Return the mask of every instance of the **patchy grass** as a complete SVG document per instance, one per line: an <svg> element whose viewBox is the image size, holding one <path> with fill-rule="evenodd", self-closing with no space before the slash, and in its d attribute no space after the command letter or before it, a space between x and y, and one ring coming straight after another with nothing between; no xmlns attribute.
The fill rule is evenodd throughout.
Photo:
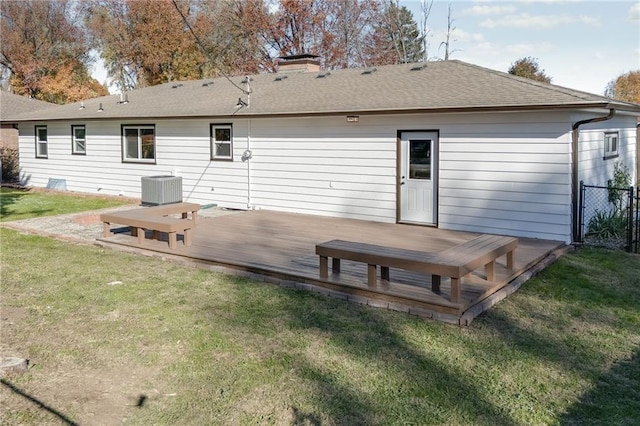
<svg viewBox="0 0 640 426"><path fill-rule="evenodd" d="M3 186L0 190L0 222L11 221L43 216L57 215L118 206L132 203L132 199L94 196L89 195L83 196L76 194L49 191L7 188Z"/></svg>
<svg viewBox="0 0 640 426"><path fill-rule="evenodd" d="M399 313L369 308L307 292L281 288L236 277L183 267L154 258L130 255L106 249L76 245L2 229L2 261L0 355L29 357L32 367L23 375L6 377L7 382L79 424L185 424L327 424L466 424L524 425L537 424L633 424L640 416L640 256L587 248L565 256L466 329ZM55 424L56 416L1 384L1 424Z"/></svg>

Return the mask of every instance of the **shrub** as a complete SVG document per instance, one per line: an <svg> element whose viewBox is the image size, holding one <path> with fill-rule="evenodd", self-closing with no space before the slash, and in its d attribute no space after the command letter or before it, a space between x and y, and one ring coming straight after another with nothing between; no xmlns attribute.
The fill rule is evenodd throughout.
<svg viewBox="0 0 640 426"><path fill-rule="evenodd" d="M620 238L625 234L627 227L627 216L625 211L616 209L608 212L600 211L596 211L596 213L589 221L587 229L587 236L593 236L605 239L610 238Z"/></svg>
<svg viewBox="0 0 640 426"><path fill-rule="evenodd" d="M2 170L2 181L15 182L19 180L19 157L17 148L5 147L0 147L0 159Z"/></svg>

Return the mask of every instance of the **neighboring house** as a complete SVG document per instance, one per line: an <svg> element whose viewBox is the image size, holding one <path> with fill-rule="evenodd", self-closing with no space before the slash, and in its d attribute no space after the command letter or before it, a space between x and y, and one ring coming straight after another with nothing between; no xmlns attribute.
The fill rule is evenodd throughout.
<svg viewBox="0 0 640 426"><path fill-rule="evenodd" d="M19 116L21 165L33 186L46 186L50 179L65 180L68 190L140 197L142 176L181 175L184 200L239 209L265 209L432 226L448 229L569 241L574 241L579 180L602 185L611 175L615 161L622 161L636 178L636 125L640 107L600 96L525 79L458 61L447 61L318 72L315 58L297 57L285 62L279 73L170 83ZM281 71L297 64L314 68Z"/></svg>
<svg viewBox="0 0 640 426"><path fill-rule="evenodd" d="M18 134L17 123L11 119L17 115L34 111L39 109L51 107L56 105L47 102L31 99L27 97L0 90L0 147L18 148Z"/></svg>

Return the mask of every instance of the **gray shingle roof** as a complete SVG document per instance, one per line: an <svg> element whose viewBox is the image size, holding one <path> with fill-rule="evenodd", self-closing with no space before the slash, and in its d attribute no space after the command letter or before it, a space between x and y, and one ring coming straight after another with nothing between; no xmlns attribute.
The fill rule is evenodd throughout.
<svg viewBox="0 0 640 426"><path fill-rule="evenodd" d="M18 116L21 121L69 119L125 119L175 117L211 117L334 114L338 113L359 114L389 112L477 110L490 109L497 110L569 108L615 108L640 113L640 105L621 102L597 95L534 81L455 60L448 61L382 66L373 69L348 69L317 73L262 74L250 76L251 95L249 108L235 108L239 97L247 102L247 96L225 78L170 83L134 90L127 93L129 103L122 103L120 95L112 95ZM244 88L242 76L230 78L237 85ZM104 111L98 111L101 104Z"/></svg>
<svg viewBox="0 0 640 426"><path fill-rule="evenodd" d="M0 121L10 121L17 115L28 113L41 109L55 107L58 105L38 100L32 99L27 97L0 90Z"/></svg>

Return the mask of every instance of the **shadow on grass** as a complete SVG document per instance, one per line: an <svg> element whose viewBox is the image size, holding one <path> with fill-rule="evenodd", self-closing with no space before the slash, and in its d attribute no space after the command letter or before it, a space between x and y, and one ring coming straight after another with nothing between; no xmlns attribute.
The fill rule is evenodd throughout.
<svg viewBox="0 0 640 426"><path fill-rule="evenodd" d="M628 425L637 424L640 420L640 349L629 360L617 363L606 373L597 378L596 384L591 391L585 394L562 416L560 423L567 425Z"/></svg>
<svg viewBox="0 0 640 426"><path fill-rule="evenodd" d="M55 409L49 406L26 392L17 387L7 380L3 378L0 378L0 383L9 389L16 394L35 404L40 408L50 413L56 417L65 424L73 426L77 426L78 424L62 413Z"/></svg>
<svg viewBox="0 0 640 426"><path fill-rule="evenodd" d="M491 329L514 349L551 365L560 366L563 371L570 371L592 384L593 388L581 396L579 402L572 404L564 415L557 413L560 424L598 424L617 425L636 424L640 418L640 350L623 339L623 335L637 335L640 294L640 271L636 257L622 252L605 253L591 249L585 249L565 257L549 271L545 271L525 288L526 296L511 301L521 320L516 323L511 315L500 309L493 309L477 320L476 324ZM625 348L635 350L630 359L616 363L609 370L603 371L602 365L613 352L624 353ZM547 308L548 301L556 302Z"/></svg>
<svg viewBox="0 0 640 426"><path fill-rule="evenodd" d="M447 362L440 361L436 355L430 356L428 347L418 349L393 327L402 314L355 305L348 302L304 292L292 290L281 294L280 302L273 314L288 330L301 330L312 335L321 334L327 351L335 350L359 366L351 372L349 366L331 365L331 359L317 361L313 355L297 357L292 363L297 376L314 390L311 399L319 413L303 413L303 417L319 422L320 412L336 424L472 424L516 425L507 412L486 399L479 383L475 383ZM252 297L250 289L244 290L240 286L238 290L242 305L240 313L262 311L259 298ZM377 368L383 368L388 378L356 377L350 376L363 366L368 366L374 377ZM245 326L250 333L264 333L264 323L272 320L270 313L261 321L246 321ZM424 324L433 329L457 327L443 324ZM414 324L423 320L411 316L399 320ZM292 407L295 413L301 413L297 407Z"/></svg>

